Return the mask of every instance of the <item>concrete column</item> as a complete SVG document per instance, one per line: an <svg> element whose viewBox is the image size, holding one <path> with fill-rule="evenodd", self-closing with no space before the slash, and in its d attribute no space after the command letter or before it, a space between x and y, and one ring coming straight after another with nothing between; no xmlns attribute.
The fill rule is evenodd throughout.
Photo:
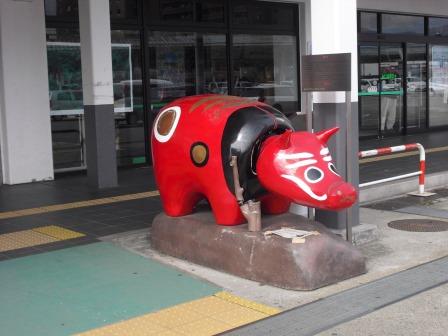
<svg viewBox="0 0 448 336"><path fill-rule="evenodd" d="M357 96L358 77L357 68L357 35L356 0L313 0L306 3L307 11L307 49L313 54L344 53L351 53L351 80L352 92L351 96L352 108L351 122L353 127L351 136L352 140L352 146L351 150L353 161L349 164L353 166L354 175L352 183L357 187L359 183L359 169L357 154L359 146ZM322 92L313 94L313 126L315 131L336 126L342 127L339 133L330 141L329 146L337 168L343 177L346 172L346 123L345 92ZM340 229L345 228L346 218L346 211L335 212L316 210L316 219L331 228ZM359 206L355 205L350 209L355 225L359 224Z"/></svg>
<svg viewBox="0 0 448 336"><path fill-rule="evenodd" d="M2 181L6 184L14 184L53 179L53 165L50 114L46 46L44 0L25 1L21 0L0 0L0 146Z"/></svg>
<svg viewBox="0 0 448 336"><path fill-rule="evenodd" d="M79 0L79 15L83 92L86 136L87 168L89 184L97 188L113 187L117 185L117 169L115 145L115 130L111 47L111 38L109 8L109 0Z"/></svg>

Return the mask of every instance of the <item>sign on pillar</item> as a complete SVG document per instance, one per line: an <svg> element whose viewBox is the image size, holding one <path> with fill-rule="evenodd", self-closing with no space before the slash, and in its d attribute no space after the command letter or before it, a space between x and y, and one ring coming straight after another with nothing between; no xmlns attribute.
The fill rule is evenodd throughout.
<svg viewBox="0 0 448 336"><path fill-rule="evenodd" d="M339 54L306 55L302 57L302 91L307 93L318 92L335 92L340 91L345 92L345 118L338 118L345 121L345 147L343 151L340 150L336 151L345 155L345 177L347 182L355 186L354 175L354 170L357 169L357 160L353 155L353 130L351 110L351 53L341 53ZM353 211L347 208L345 219L346 235L346 239L351 242L352 240L352 228L354 221L359 222L358 218L353 218ZM312 131L313 125L313 116L312 111L307 111L307 119L308 131ZM338 127L343 125L334 125Z"/></svg>

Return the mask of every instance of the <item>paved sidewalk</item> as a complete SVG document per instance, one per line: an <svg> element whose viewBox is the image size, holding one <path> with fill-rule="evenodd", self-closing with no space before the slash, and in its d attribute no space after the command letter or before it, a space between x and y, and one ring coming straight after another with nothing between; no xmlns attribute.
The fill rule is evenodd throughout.
<svg viewBox="0 0 448 336"><path fill-rule="evenodd" d="M148 238L149 228L153 218L161 209L160 199L150 180L150 169L124 172L132 177L117 188L100 192L92 191L80 182L80 177L50 183L0 188L0 272L3 272L0 293L5 311L0 316L0 325L7 325L11 335L30 334L31 329L34 335L66 334L91 330L91 335L123 335L123 330L133 330L138 325L151 326L154 335L211 335L267 317L278 312L305 305L360 286L370 284L402 271L448 256L448 232L409 232L392 229L387 225L391 220L434 219L448 222L448 188L438 189L436 195L426 199L406 196L365 205L361 209L361 223L377 225L379 233L379 240L359 246L367 259L367 274L310 292L288 291L243 279L167 256L162 255L151 249ZM119 273L134 262L119 262L119 255L146 265L149 279L139 282L139 286L130 285L131 278L123 281L119 291ZM366 315L336 327L333 332L349 336L358 334L355 329L372 326L384 315L381 308L370 318ZM440 309L440 315L447 314L445 301L430 307L431 290L414 297L426 306L414 314ZM81 253L85 259L70 259L71 251L87 251L100 247L95 254ZM183 288L181 282L190 284L172 301L169 294ZM152 302L151 293L162 284L165 290L156 291L161 298ZM397 334L407 334L405 316L401 316L401 328ZM204 283L212 289L200 294L194 288ZM193 302L198 305L191 314L182 315L183 307L193 307ZM105 286L97 286L98 296L88 294L98 280ZM434 335L445 335L445 331L436 325L431 329ZM163 269L174 275L168 282L161 275ZM86 273L85 265L93 263L97 257L100 261ZM399 327L393 323L383 329L385 333ZM11 315L22 316L23 324L17 324ZM438 311L427 318L438 322ZM55 310L48 319L41 312ZM394 305L406 304L407 300L388 306L392 313ZM44 320L48 323L33 329L36 324ZM101 268L110 264L116 268L113 273L110 268ZM224 290L225 298L216 296ZM225 312L226 322L218 311ZM123 301L125 297L134 298L127 302ZM44 269L53 263L54 269ZM372 330L371 335L383 335ZM148 334L149 328L140 332ZM361 298L358 305L364 305Z"/></svg>
<svg viewBox="0 0 448 336"><path fill-rule="evenodd" d="M448 285L446 284L424 292L423 292L412 297L368 314L325 331L319 334L319 336L353 336L357 335L374 336L381 336L385 335L394 336L420 336L424 335L439 336L443 336L447 334L448 326Z"/></svg>

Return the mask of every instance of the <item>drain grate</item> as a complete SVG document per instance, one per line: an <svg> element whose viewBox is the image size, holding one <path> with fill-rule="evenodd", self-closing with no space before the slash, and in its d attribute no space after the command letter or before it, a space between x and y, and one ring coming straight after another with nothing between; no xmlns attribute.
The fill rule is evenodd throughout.
<svg viewBox="0 0 448 336"><path fill-rule="evenodd" d="M404 220L398 220L387 223L389 227L399 230L415 232L435 232L448 231L448 222L436 220L424 219L408 219Z"/></svg>

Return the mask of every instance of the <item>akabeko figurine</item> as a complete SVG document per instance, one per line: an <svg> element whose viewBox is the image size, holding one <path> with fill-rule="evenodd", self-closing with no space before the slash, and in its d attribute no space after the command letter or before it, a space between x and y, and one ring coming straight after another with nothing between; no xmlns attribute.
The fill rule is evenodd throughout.
<svg viewBox="0 0 448 336"><path fill-rule="evenodd" d="M262 212L269 214L278 214L288 211L291 202L327 210L340 210L351 206L356 201L356 192L353 186L345 182L337 172L326 144L329 139L339 128L334 128L315 133L293 131L293 127L283 114L266 104L240 97L217 95L199 95L178 99L167 106L157 115L152 134L152 151L155 176L166 214L175 217L190 214L201 199L208 199L217 223L223 225L236 225L245 222L245 218L254 225L259 225L260 203Z"/></svg>

